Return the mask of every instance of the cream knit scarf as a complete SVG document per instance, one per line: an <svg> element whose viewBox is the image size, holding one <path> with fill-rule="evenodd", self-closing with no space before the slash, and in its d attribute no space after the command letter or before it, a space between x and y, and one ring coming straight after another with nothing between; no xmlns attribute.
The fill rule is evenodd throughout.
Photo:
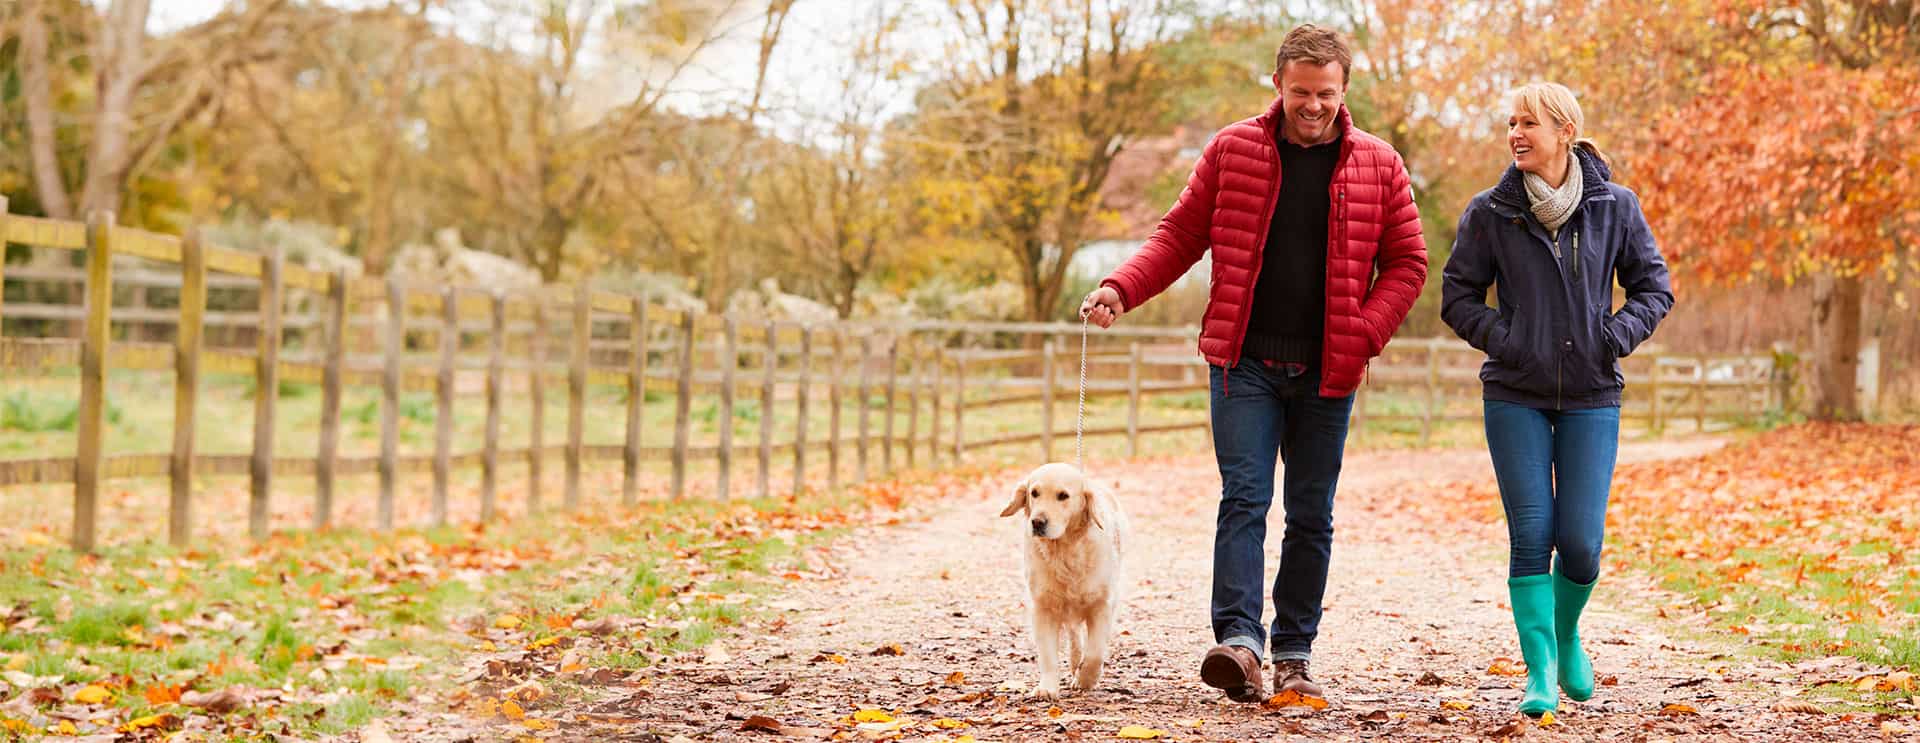
<svg viewBox="0 0 1920 743"><path fill-rule="evenodd" d="M1570 147L1568 153L1569 164L1564 180L1558 188L1549 185L1545 179L1533 173L1525 173L1523 179L1533 213L1557 241L1558 231L1569 219L1581 199L1583 190L1583 179L1580 160Z"/></svg>

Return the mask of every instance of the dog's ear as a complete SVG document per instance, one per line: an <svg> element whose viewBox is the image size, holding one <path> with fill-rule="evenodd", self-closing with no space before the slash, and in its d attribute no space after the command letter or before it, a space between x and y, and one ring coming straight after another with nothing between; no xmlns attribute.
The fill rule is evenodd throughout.
<svg viewBox="0 0 1920 743"><path fill-rule="evenodd" d="M1105 505L1097 490L1090 485L1082 484L1082 495L1086 500L1086 511L1091 522L1095 528L1105 531L1106 527L1102 520L1101 515Z"/></svg>
<svg viewBox="0 0 1920 743"><path fill-rule="evenodd" d="M1000 514L1000 517L1007 517L1024 510L1026 506L1026 496L1029 486L1029 481L1024 479L1014 487L1011 500Z"/></svg>

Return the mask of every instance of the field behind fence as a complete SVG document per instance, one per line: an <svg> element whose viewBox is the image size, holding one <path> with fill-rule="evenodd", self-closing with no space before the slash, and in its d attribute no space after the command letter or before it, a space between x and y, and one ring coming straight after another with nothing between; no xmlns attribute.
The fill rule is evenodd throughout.
<svg viewBox="0 0 1920 743"><path fill-rule="evenodd" d="M698 314L582 284L511 293L317 271L289 262L277 248L249 252L115 225L107 214L79 223L4 215L0 235L34 251L78 251L85 270L41 262L5 269L9 295L37 299L0 303L0 376L7 420L0 441L0 520L44 533L57 516L76 550L100 543L103 496L121 511L110 539L164 537L176 545L240 524L257 540L278 529L476 522L596 499L775 496L810 488L835 489L904 467L940 467L985 456L1060 459L1072 457L1083 328L1067 323L843 322L824 324ZM1206 437L1207 369L1193 351L1194 329L1123 326L1090 332L1087 343L1086 435L1103 457L1196 449ZM1355 436L1420 445L1477 438L1479 353L1453 339L1401 339L1375 361L1355 407ZM1727 427L1781 406L1786 386L1771 357L1670 355L1650 348L1623 362L1629 385L1624 415L1636 435Z"/></svg>

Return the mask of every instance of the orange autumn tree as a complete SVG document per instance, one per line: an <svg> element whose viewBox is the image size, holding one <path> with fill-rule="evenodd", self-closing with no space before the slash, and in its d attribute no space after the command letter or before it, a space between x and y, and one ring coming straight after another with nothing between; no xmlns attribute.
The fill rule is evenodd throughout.
<svg viewBox="0 0 1920 743"><path fill-rule="evenodd" d="M1762 48L1775 54L1738 55L1705 73L1697 95L1657 117L1636 168L1648 213L1679 276L1705 283L1813 280L1817 299L1807 313L1813 323L1812 416L1821 419L1848 419L1860 415L1855 391L1864 283L1876 276L1895 281L1920 238L1920 80L1912 32L1874 28L1857 10L1834 19L1838 3L1792 3L1750 16L1750 23L1792 27L1794 31Z"/></svg>

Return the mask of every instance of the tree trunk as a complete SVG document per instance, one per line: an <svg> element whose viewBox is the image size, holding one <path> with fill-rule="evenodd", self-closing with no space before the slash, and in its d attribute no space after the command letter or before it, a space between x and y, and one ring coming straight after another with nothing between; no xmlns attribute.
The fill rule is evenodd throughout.
<svg viewBox="0 0 1920 743"><path fill-rule="evenodd" d="M95 49L98 101L81 202L82 210L119 211L123 194L124 179L130 164L133 97L140 85L145 63L144 50L149 7L147 0L115 0L110 7Z"/></svg>
<svg viewBox="0 0 1920 743"><path fill-rule="evenodd" d="M1816 277L1813 324L1813 390L1810 416L1816 420L1859 420L1860 412L1856 391L1856 381L1858 368L1864 279L1859 276L1838 276L1823 274Z"/></svg>
<svg viewBox="0 0 1920 743"><path fill-rule="evenodd" d="M48 31L41 3L29 1L21 15L21 42L18 54L21 72L22 94L27 112L27 125L34 181L42 212L49 217L59 219L73 219L74 211L59 163L49 71L48 48Z"/></svg>

